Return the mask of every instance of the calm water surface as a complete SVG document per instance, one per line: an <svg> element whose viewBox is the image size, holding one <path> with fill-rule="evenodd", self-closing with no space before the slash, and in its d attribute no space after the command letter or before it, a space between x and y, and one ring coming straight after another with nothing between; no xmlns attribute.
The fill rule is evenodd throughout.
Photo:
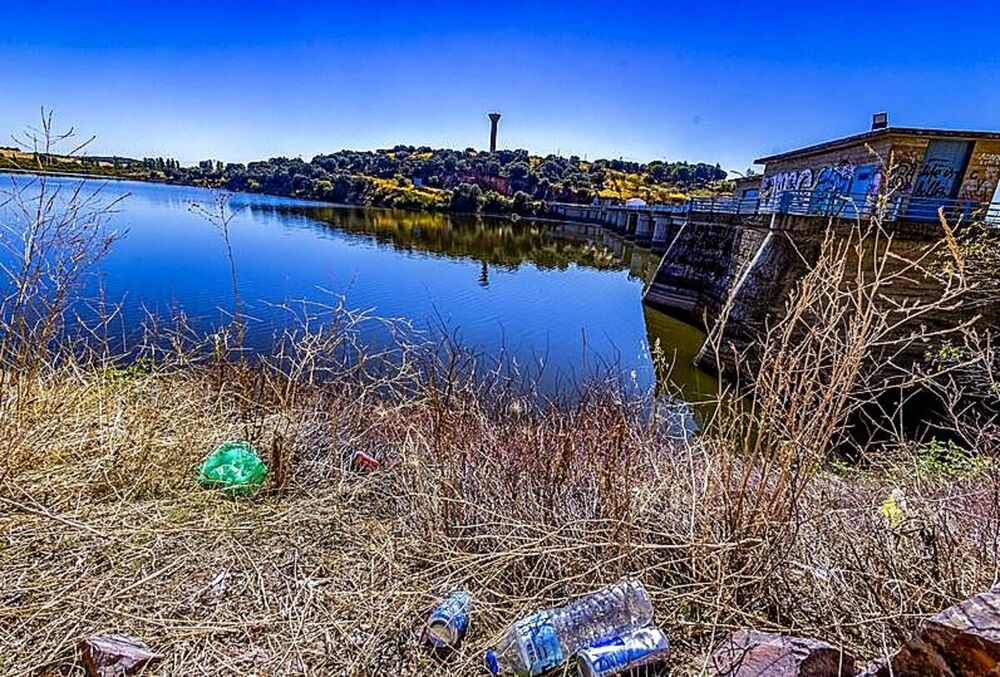
<svg viewBox="0 0 1000 677"><path fill-rule="evenodd" d="M433 332L444 328L488 358L504 352L529 370L544 361L543 383L552 386L615 363L641 387L652 387L657 381L649 346L657 342L677 364L672 378L691 399L713 390L715 381L689 365L703 338L703 333L641 305L642 290L658 264L657 256L595 226L340 207L269 196L234 194L230 204L236 212L231 229L244 312L253 317L246 338L254 348L266 350L289 317L275 305L302 300L333 304L343 295L348 306L372 310L377 316L408 318L417 329ZM192 202L211 206L212 194L204 189L132 182L89 182L88 187L100 186L106 200L127 194L110 226L128 232L100 265L100 280L108 301L121 300L124 329L137 329L148 313L167 318L181 309L196 327L205 331L225 322L233 300L224 243L217 229L189 210ZM10 191L13 182L28 179L0 174L0 190ZM49 178L50 186L73 187L79 180Z"/></svg>

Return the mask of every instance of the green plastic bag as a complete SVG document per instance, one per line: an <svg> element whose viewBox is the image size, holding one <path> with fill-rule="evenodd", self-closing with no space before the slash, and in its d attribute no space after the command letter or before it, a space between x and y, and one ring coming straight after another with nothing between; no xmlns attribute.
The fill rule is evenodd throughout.
<svg viewBox="0 0 1000 677"><path fill-rule="evenodd" d="M215 448L202 464L199 471L198 481L203 485L222 489L228 496L245 495L255 492L263 484L267 471L267 467L247 442L226 442Z"/></svg>

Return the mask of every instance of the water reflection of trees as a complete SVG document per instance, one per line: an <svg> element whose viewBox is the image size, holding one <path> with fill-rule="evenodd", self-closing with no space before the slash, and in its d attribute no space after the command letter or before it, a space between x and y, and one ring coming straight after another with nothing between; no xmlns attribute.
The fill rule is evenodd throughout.
<svg viewBox="0 0 1000 677"><path fill-rule="evenodd" d="M518 220L409 211L334 207L277 207L254 207L305 216L347 232L368 235L399 250L430 253L455 258L473 259L485 265L480 280L488 284L488 265L512 270L528 262L542 269L565 269L572 265L604 270L628 270L630 276L647 281L654 271L656 258L651 252L636 247L596 225L566 223L524 219Z"/></svg>

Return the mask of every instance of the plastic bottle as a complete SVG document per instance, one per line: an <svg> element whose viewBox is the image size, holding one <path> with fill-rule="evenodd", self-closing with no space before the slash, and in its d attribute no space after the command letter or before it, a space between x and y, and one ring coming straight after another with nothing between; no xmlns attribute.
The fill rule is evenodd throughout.
<svg viewBox="0 0 1000 677"><path fill-rule="evenodd" d="M517 621L506 631L497 647L486 652L486 667L493 675L510 674L526 677L533 677L565 661L581 649L648 624L652 620L653 612L651 599L638 579L626 578L610 586L560 607L539 611Z"/></svg>

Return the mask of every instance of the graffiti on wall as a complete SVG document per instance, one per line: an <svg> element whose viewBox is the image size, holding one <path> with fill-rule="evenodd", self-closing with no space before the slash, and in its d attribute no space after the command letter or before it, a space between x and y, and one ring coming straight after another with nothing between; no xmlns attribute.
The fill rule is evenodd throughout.
<svg viewBox="0 0 1000 677"><path fill-rule="evenodd" d="M925 161L915 179L913 186L913 196L917 198L950 198L952 190L959 177L959 171L947 160L931 158Z"/></svg>
<svg viewBox="0 0 1000 677"><path fill-rule="evenodd" d="M883 203L891 219L904 213L911 218L935 217L939 206L956 197L967 201L990 202L1000 181L1000 152L972 154L969 142L935 138L925 151L891 155L887 167L877 162L859 166L845 159L818 166L790 169L763 178L762 193L770 197L777 210L796 212L803 209L810 213L849 217L872 212L882 192L887 198Z"/></svg>
<svg viewBox="0 0 1000 677"><path fill-rule="evenodd" d="M793 209L798 205L804 205L810 213L838 215L853 215L870 209L884 181L882 170L877 164L859 165L843 160L820 167L784 171L764 178L763 189L774 198L780 209ZM909 183L912 179L914 169L910 167L908 176L898 175L896 181Z"/></svg>
<svg viewBox="0 0 1000 677"><path fill-rule="evenodd" d="M891 194L903 192L908 192L913 183L920 162L916 160L903 160L893 165L890 169L887 184L888 192ZM879 173L885 173L881 168Z"/></svg>
<svg viewBox="0 0 1000 677"><path fill-rule="evenodd" d="M842 195L850 195L856 167L853 163L843 162L821 169L812 192L814 200L818 198L824 199Z"/></svg>
<svg viewBox="0 0 1000 677"><path fill-rule="evenodd" d="M960 197L979 202L990 202L1000 180L1000 165L996 166L988 166L978 169L971 170L963 182L960 189Z"/></svg>
<svg viewBox="0 0 1000 677"><path fill-rule="evenodd" d="M800 191L811 190L813 183L813 173L810 168L799 170L792 170L781 172L765 178L762 187L764 191L770 191L771 194L776 194L788 191Z"/></svg>

